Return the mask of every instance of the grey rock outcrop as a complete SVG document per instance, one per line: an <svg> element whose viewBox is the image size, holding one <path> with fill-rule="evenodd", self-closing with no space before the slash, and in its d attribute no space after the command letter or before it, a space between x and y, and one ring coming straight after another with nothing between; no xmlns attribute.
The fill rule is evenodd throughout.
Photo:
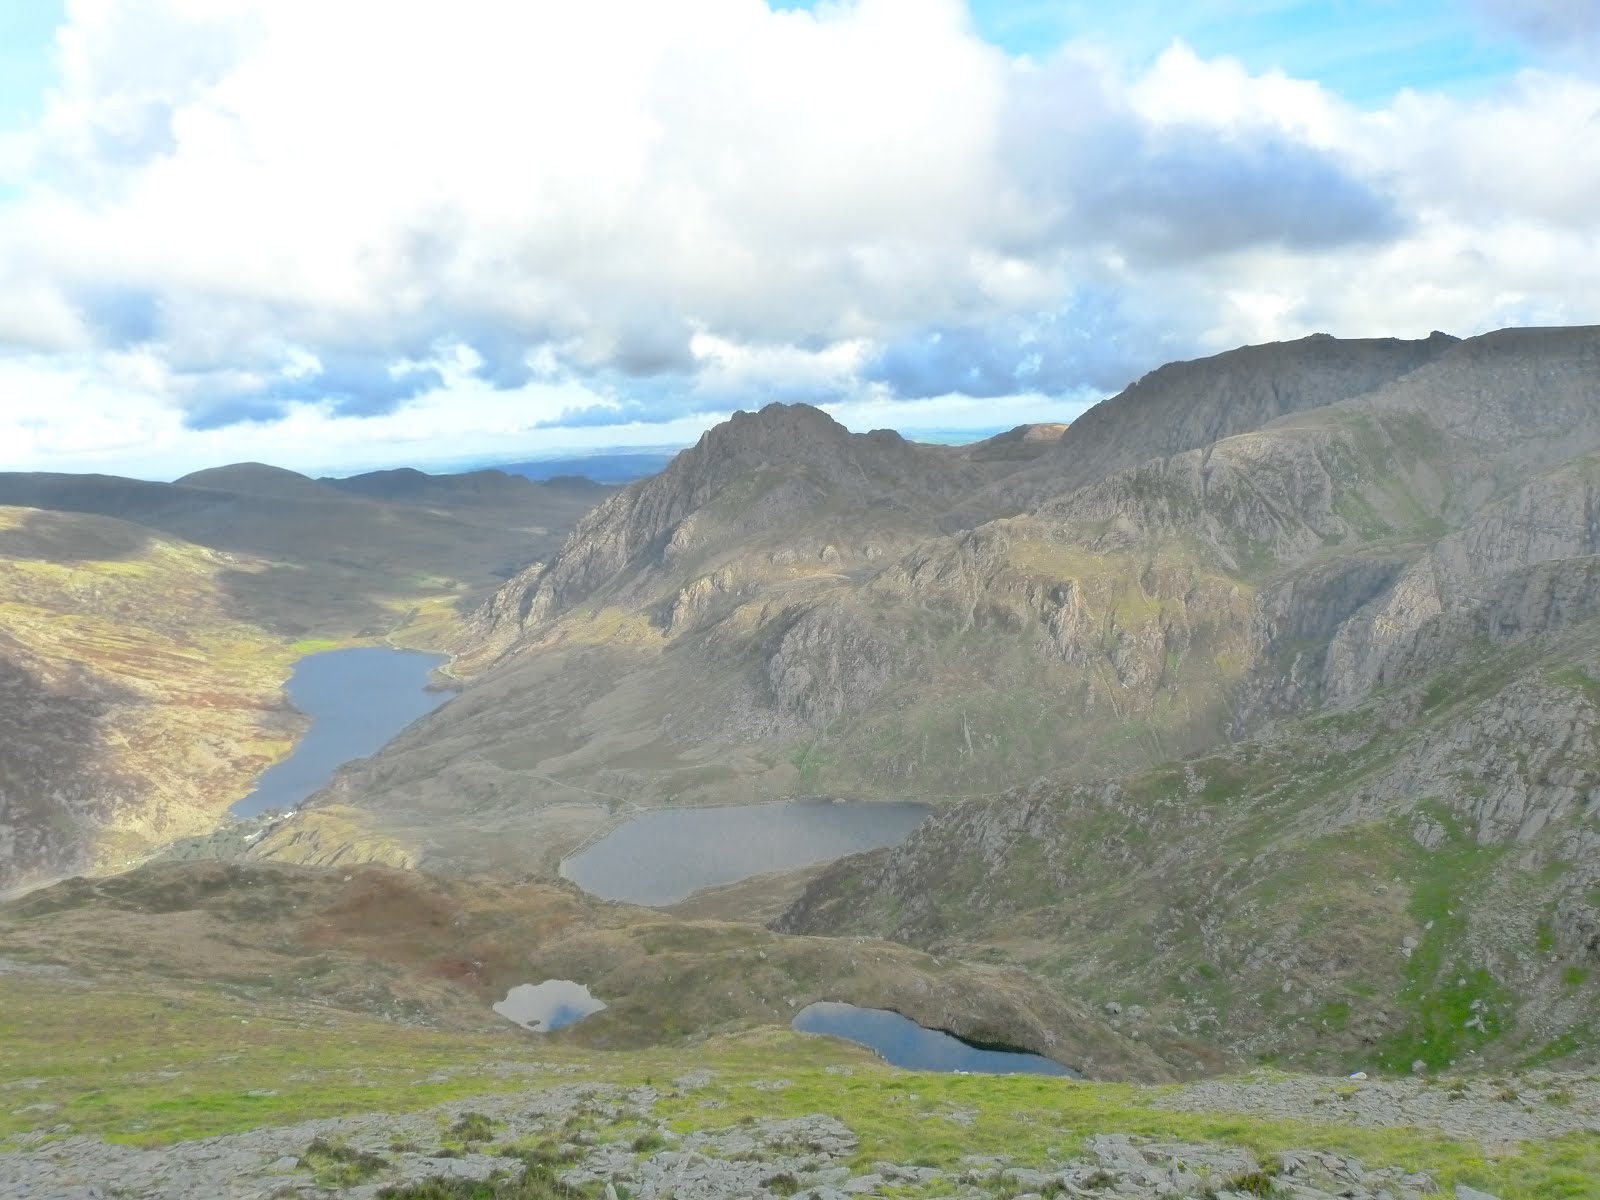
<svg viewBox="0 0 1600 1200"><path fill-rule="evenodd" d="M771 404L756 413L742 412L704 434L695 446L679 454L662 474L632 484L580 522L555 560L512 581L489 605L479 625L484 636L505 638L560 613L607 585L629 586L622 575L680 566L711 548L755 538L776 527L798 525L797 518L825 503L932 512L985 479L983 469L908 441L888 429L854 435L817 408L803 404Z"/></svg>
<svg viewBox="0 0 1600 1200"><path fill-rule="evenodd" d="M1436 332L1419 342L1394 339L1349 340L1318 334L1290 342L1244 347L1204 359L1164 365L1082 415L1032 467L991 485L967 501L971 508L1003 516L1032 508L1052 496L1060 496L1139 463L1201 448L1265 425L1286 415L1320 408L1375 391L1441 356L1459 340Z"/></svg>
<svg viewBox="0 0 1600 1200"><path fill-rule="evenodd" d="M803 1194L834 1199L882 1194L980 1199L996 1195L1117 1195L1139 1200L1191 1200L1228 1195L1257 1195L1264 1180L1295 1200L1420 1200L1439 1191L1431 1175L1313 1145L1264 1157L1235 1144L1161 1140L1112 1131L1092 1132L1078 1153L1024 1161L1006 1154L973 1155L939 1167L878 1161L865 1168L851 1163L861 1144L857 1134L838 1118L819 1112L678 1134L655 1110L662 1097L653 1089L592 1084L487 1096L418 1113L364 1113L184 1142L152 1150L72 1136L0 1154L0 1190L32 1200L84 1200L137 1195L173 1200L329 1196L371 1200L387 1188L516 1179L522 1164L497 1149L543 1137L554 1156L547 1178L587 1196L629 1195L647 1200L746 1200ZM1372 1127L1399 1119L1501 1144L1508 1129L1485 1123L1501 1106L1476 1098L1445 1102L1409 1082L1367 1086L1343 1120ZM1164 1098L1171 1109L1306 1117L1337 1094L1328 1080L1304 1079L1275 1084L1199 1085ZM1563 1080L1578 1107L1544 1120L1514 1119L1518 1134L1547 1137L1592 1128L1593 1084ZM432 1153L441 1130L470 1112L494 1129L493 1140ZM312 1173L318 1151L359 1166L355 1182L319 1182ZM1476 1200L1489 1194L1460 1183L1456 1195ZM564 1120L596 1127L565 1136Z"/></svg>

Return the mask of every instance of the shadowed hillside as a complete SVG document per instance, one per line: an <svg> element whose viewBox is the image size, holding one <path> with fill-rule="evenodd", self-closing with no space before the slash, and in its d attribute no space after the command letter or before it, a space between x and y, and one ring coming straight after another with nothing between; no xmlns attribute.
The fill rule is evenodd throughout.
<svg viewBox="0 0 1600 1200"><path fill-rule="evenodd" d="M245 464L197 473L174 485L98 476L0 475L0 499L32 505L0 508L0 893L67 872L120 866L166 840L206 833L267 765L286 754L304 724L279 691L299 653L388 632L410 644L435 645L456 627L461 612L537 553L550 548L603 489L544 487L505 477L432 486L418 473L423 490L441 493L409 504L361 498L276 467Z"/></svg>
<svg viewBox="0 0 1600 1200"><path fill-rule="evenodd" d="M302 721L278 691L294 656L287 642L234 616L225 580L252 563L101 516L0 507L0 789L0 893L35 880L88 869L118 868L156 842L206 830L226 804L245 795L255 774L286 752Z"/></svg>
<svg viewBox="0 0 1600 1200"><path fill-rule="evenodd" d="M382 495L383 484L314 481L296 473L258 464L240 464L193 473L173 485L95 475L0 474L0 504L109 516L215 550L261 559L261 567L229 577L228 588L237 617L290 636L372 636L388 628L420 599L472 603L500 578L554 551L573 523L606 493L602 489L526 485L505 476L502 488L487 487L484 480L416 475L429 482L404 497Z"/></svg>

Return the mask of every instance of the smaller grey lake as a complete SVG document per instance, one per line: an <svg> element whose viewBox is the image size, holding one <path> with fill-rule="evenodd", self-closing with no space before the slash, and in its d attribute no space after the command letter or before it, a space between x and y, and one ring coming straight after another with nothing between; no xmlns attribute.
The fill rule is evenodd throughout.
<svg viewBox="0 0 1600 1200"><path fill-rule="evenodd" d="M1072 1069L1038 1054L976 1046L942 1031L925 1028L899 1013L836 1002L818 1002L807 1006L796 1015L791 1026L798 1031L836 1036L867 1046L892 1065L918 1071L996 1074L1036 1074L1079 1077Z"/></svg>
<svg viewBox="0 0 1600 1200"><path fill-rule="evenodd" d="M492 1005L493 1012L531 1031L543 1033L563 1028L607 1007L606 1003L593 996L586 986L569 980L547 980L537 985L525 984L511 988L503 1000Z"/></svg>
<svg viewBox="0 0 1600 1200"><path fill-rule="evenodd" d="M229 810L234 816L249 817L275 809L292 809L329 782L336 769L347 762L373 754L414 721L451 699L451 693L424 690L431 672L446 656L379 646L341 649L309 655L299 660L285 689L293 705L312 719L310 727L289 757L263 771L253 791Z"/></svg>
<svg viewBox="0 0 1600 1200"><path fill-rule="evenodd" d="M799 867L902 842L925 817L929 806L908 802L790 801L750 806L651 810L636 814L601 839L563 862L562 873L588 892L604 898L654 906L674 904L700 889L731 883L754 875Z"/></svg>

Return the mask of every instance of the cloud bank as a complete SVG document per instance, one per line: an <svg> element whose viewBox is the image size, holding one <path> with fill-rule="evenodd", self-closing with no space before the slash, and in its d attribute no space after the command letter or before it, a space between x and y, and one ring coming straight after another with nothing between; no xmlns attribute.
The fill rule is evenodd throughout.
<svg viewBox="0 0 1600 1200"><path fill-rule="evenodd" d="M1064 413L1170 358L1319 330L1350 336L1600 319L1600 301L1576 264L1600 259L1600 83L1561 56L1472 98L1404 91L1384 110L1360 110L1323 86L1172 48L1132 66L1083 41L1041 57L1012 57L982 39L957 0L860 0L776 13L758 0L599 0L579 5L462 0L448 7L268 0L76 0L57 39L59 80L37 124L0 141L0 468L119 469L162 475L248 456L314 468L528 456L565 447L684 440L722 413L776 399L811 399L888 424L995 424ZM1592 5L1501 6L1546 44Z"/></svg>

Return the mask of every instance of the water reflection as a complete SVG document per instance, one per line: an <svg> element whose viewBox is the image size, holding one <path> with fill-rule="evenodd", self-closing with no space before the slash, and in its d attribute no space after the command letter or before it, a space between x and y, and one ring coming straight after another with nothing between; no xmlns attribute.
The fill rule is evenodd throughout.
<svg viewBox="0 0 1600 1200"><path fill-rule="evenodd" d="M927 805L908 803L792 801L748 806L652 810L636 814L605 837L562 863L562 873L587 891L600 897L647 905L670 905L701 889L730 883L758 874L798 867L902 842L929 812Z"/></svg>
<svg viewBox="0 0 1600 1200"><path fill-rule="evenodd" d="M311 725L289 757L268 768L258 779L254 790L230 809L234 816L252 816L274 809L291 809L328 783L339 765L375 753L414 721L451 698L449 693L424 691L432 668L445 660L445 656L378 646L341 649L308 655L297 662L285 689L294 706L311 718Z"/></svg>
<svg viewBox="0 0 1600 1200"><path fill-rule="evenodd" d="M525 984L513 987L503 1000L492 1005L492 1011L534 1032L549 1032L571 1024L608 1006L592 995L586 986L569 980L548 980L537 985Z"/></svg>
<svg viewBox="0 0 1600 1200"><path fill-rule="evenodd" d="M831 1035L856 1042L874 1050L890 1064L911 1070L1001 1074L1024 1073L1079 1077L1076 1071L1052 1060L1027 1052L979 1048L947 1033L922 1027L899 1013L835 1002L818 1002L801 1009L791 1025L798 1031Z"/></svg>

